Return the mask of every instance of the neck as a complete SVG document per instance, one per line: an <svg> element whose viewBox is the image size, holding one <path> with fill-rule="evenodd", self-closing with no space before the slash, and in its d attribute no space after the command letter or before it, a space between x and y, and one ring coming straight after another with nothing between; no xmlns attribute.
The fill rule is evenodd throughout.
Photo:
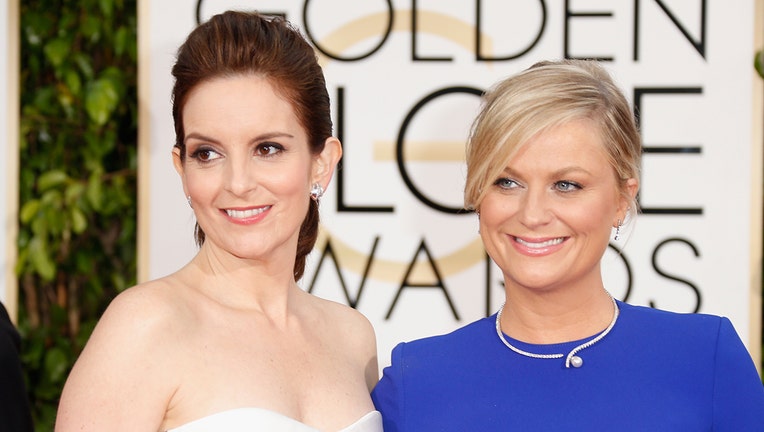
<svg viewBox="0 0 764 432"><path fill-rule="evenodd" d="M206 296L223 306L239 310L250 310L274 317L282 317L287 314L288 306L294 295L301 292L293 277L293 261L285 260L281 261L273 259L265 261L249 259L242 259L204 245L186 268L188 272L187 284L194 287Z"/></svg>
<svg viewBox="0 0 764 432"><path fill-rule="evenodd" d="M611 297L601 286L579 292L568 291L564 292L533 292L514 290L507 284L506 297L507 299L501 319L501 328L503 332L515 339L534 344L549 344L566 342L586 338L602 331L611 323L614 312Z"/></svg>

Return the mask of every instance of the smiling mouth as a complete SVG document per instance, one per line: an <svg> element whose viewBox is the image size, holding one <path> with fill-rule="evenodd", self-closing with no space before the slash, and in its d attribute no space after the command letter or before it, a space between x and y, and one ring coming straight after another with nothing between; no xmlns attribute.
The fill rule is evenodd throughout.
<svg viewBox="0 0 764 432"><path fill-rule="evenodd" d="M514 237L515 241L524 246L533 249L539 249L560 244L564 241L564 237L560 237L540 242L530 242L526 240L522 239L518 237Z"/></svg>
<svg viewBox="0 0 764 432"><path fill-rule="evenodd" d="M271 208L271 206L267 206L254 209L240 210L226 209L225 211L228 216L235 219L243 219L252 217L260 214Z"/></svg>

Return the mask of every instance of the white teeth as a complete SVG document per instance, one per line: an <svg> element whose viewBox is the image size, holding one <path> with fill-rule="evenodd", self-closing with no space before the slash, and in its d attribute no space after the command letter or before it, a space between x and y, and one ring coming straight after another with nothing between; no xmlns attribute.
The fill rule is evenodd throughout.
<svg viewBox="0 0 764 432"><path fill-rule="evenodd" d="M549 240L542 242L529 242L515 236L516 241L521 244L527 247L532 248L542 248L559 244L563 242L563 238L557 238Z"/></svg>
<svg viewBox="0 0 764 432"><path fill-rule="evenodd" d="M240 219L246 218L254 216L263 212L269 208L268 206L262 208L243 210L233 210L227 209L225 210L229 217Z"/></svg>

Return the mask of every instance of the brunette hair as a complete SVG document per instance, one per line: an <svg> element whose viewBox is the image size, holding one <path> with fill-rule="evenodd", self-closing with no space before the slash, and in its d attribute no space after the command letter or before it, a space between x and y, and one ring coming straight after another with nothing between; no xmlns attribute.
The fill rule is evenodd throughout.
<svg viewBox="0 0 764 432"><path fill-rule="evenodd" d="M312 47L295 27L281 17L267 16L254 12L229 11L214 16L193 30L178 50L176 62L171 71L175 81L172 92L173 107L172 111L176 136L175 147L179 148L181 161L185 162L186 155L184 127L182 113L190 92L198 85L216 78L233 76L250 75L266 79L284 99L289 101L308 137L308 143L313 154L319 154L323 149L325 141L332 133L330 102L323 73ZM313 249L318 235L319 219L318 202L305 196L310 202L307 214L300 228L294 271L295 280L299 280L304 272L306 257ZM196 243L201 246L205 240L205 233L197 223L195 230Z"/></svg>
<svg viewBox="0 0 764 432"><path fill-rule="evenodd" d="M465 208L477 210L490 185L522 146L539 133L569 121L585 118L595 123L603 140L608 160L619 182L621 195L629 199L631 216L638 211L636 200L631 198L626 187L626 181L631 178L639 179L642 148L640 135L630 106L625 97L606 70L595 60L542 61L521 72L497 83L485 94L483 106L473 124L467 148L467 177L465 191Z"/></svg>

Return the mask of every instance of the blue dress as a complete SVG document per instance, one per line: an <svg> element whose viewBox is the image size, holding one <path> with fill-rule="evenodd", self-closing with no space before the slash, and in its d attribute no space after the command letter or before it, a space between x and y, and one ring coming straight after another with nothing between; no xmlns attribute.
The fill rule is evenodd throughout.
<svg viewBox="0 0 764 432"><path fill-rule="evenodd" d="M728 319L704 314L678 314L618 302L620 315L612 331L596 344L577 353L585 361L580 368L565 368L565 359L539 359L522 356L508 349L499 339L495 329L495 315L477 321L449 334L400 344L392 351L392 361L371 395L376 407L382 414L385 432L408 431L709 431L764 431L764 387L751 358ZM525 351L542 354L567 353L586 340L550 345L530 345L505 336L511 344Z"/></svg>

